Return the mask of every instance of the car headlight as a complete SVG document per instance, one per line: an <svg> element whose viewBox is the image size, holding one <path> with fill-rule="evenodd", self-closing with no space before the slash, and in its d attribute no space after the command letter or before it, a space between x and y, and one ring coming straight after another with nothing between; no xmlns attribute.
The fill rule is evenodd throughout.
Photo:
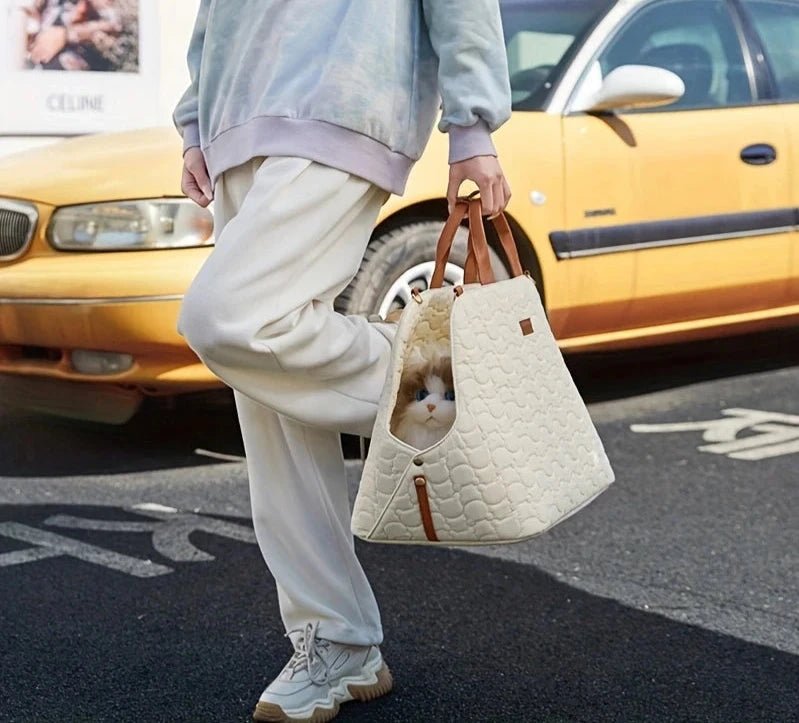
<svg viewBox="0 0 799 723"><path fill-rule="evenodd" d="M195 247L213 244L213 216L209 208L200 207L192 201L181 199L153 199L147 200L110 202L69 206L56 209L47 228L47 238L54 247L62 250L101 251Z"/></svg>

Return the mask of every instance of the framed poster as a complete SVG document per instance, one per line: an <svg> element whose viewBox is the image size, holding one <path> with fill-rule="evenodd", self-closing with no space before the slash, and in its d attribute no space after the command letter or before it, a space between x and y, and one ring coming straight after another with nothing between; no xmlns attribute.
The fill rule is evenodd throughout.
<svg viewBox="0 0 799 723"><path fill-rule="evenodd" d="M159 121L159 63L160 27L156 0L0 0L0 96L5 100L0 106L0 135L58 135L123 129L152 125Z"/></svg>

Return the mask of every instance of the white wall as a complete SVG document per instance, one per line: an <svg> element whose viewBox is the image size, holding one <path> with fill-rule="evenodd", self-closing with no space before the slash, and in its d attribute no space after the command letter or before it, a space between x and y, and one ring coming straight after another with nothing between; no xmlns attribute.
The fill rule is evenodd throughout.
<svg viewBox="0 0 799 723"><path fill-rule="evenodd" d="M139 0L143 4L153 4L157 9L160 23L158 45L159 49L158 106L156 117L156 125L172 126L171 115L173 108L189 83L189 78L186 60L186 52L200 0ZM45 145L60 140L61 136L18 136L0 135L0 156L28 148ZM124 130L126 126L117 129Z"/></svg>
<svg viewBox="0 0 799 723"><path fill-rule="evenodd" d="M172 126L171 115L178 100L188 85L189 77L186 59L187 50L197 11L199 0L151 0L159 3L161 27L161 70L160 99L162 123Z"/></svg>

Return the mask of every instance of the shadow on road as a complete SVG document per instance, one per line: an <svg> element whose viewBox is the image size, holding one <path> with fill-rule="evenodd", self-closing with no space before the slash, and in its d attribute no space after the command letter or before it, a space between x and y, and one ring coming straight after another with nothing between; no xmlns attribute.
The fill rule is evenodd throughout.
<svg viewBox="0 0 799 723"><path fill-rule="evenodd" d="M382 650L395 676L395 691L369 704L353 703L343 707L340 721L422 722L507 721L748 721L792 721L799 706L799 657L648 613L573 588L531 567L454 550L357 542L357 550L380 602L385 635ZM200 531L191 534L192 543L215 558L211 561L177 563L156 553L147 533L74 530L63 533L88 543L172 567L172 573L141 579L78 559L50 558L0 569L0 608L14 617L0 651L5 696L4 721L116 720L247 721L262 687L276 675L291 654L279 617L274 585L255 545ZM130 519L114 508L74 506L1 507L0 517L41 530L50 515ZM248 527L247 519L217 518ZM0 554L9 549L1 536Z"/></svg>
<svg viewBox="0 0 799 723"><path fill-rule="evenodd" d="M567 365L585 401L591 403L629 397L706 381L756 373L799 365L799 329L789 329L683 344L675 344L627 351L575 354L566 356Z"/></svg>
<svg viewBox="0 0 799 723"><path fill-rule="evenodd" d="M179 399L173 409L151 400L127 425L117 427L37 415L0 412L0 476L16 477L55 476L131 472L219 463L219 459L195 454L197 448L237 457L244 454L231 394L213 396L213 403L206 397ZM567 364L586 403L618 399L704 381L799 365L799 330L782 330L704 342L656 347L641 350L567 355ZM358 457L358 439L349 435L343 435L345 454L348 458Z"/></svg>
<svg viewBox="0 0 799 723"><path fill-rule="evenodd" d="M238 423L231 395L224 394L212 397L178 399L174 405L167 406L158 400L146 400L142 409L126 425L116 426L20 412L0 413L0 476L15 477L39 477L122 473L204 465L211 463L218 464L220 460L197 454L194 450L201 449L239 457L244 454Z"/></svg>

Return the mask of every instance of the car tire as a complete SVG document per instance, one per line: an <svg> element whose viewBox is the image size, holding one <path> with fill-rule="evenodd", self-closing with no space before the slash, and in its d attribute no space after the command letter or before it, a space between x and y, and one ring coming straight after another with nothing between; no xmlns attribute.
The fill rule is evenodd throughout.
<svg viewBox="0 0 799 723"><path fill-rule="evenodd" d="M410 289L415 286L421 290L427 289L434 266L437 243L444 225L438 221L423 221L409 223L376 236L370 243L365 252L359 270L348 286L336 299L335 309L345 314L380 314L384 317L393 310L403 308L410 300ZM444 286L462 282L467 254L468 229L461 225L456 234L445 271ZM502 259L493 248L489 248L492 269L497 280L509 278L509 273Z"/></svg>

